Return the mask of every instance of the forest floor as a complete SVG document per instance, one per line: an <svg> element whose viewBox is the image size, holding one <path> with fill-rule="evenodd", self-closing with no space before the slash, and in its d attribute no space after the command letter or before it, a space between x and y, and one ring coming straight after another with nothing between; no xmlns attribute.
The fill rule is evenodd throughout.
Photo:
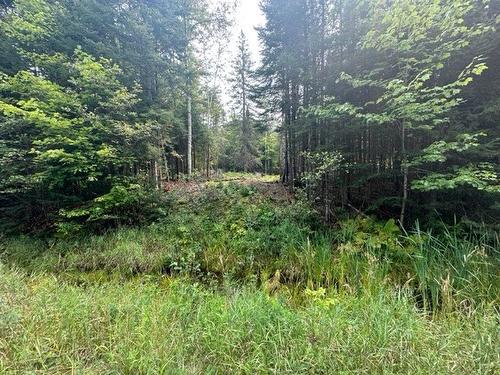
<svg viewBox="0 0 500 375"><path fill-rule="evenodd" d="M277 202L292 202L293 196L290 192L280 181L280 176L276 175L268 175L266 176L242 173L226 173L225 177L207 181L175 181L165 182L165 192L170 193L178 197L183 196L191 196L195 195L199 196L205 192L207 188L213 187L219 185L227 185L231 183L249 187L255 190L259 195Z"/></svg>
<svg viewBox="0 0 500 375"><path fill-rule="evenodd" d="M326 227L305 203L295 200L274 177L234 176L225 180L206 183L173 183L165 189L172 202L168 218L144 228L121 228L102 235L49 240L20 237L0 240L0 374L314 374L495 374L500 372L500 333L498 329L498 280L495 248L482 239L461 239L450 233L445 240L418 233L405 237L391 222L378 224L365 218L349 219L334 228Z"/></svg>

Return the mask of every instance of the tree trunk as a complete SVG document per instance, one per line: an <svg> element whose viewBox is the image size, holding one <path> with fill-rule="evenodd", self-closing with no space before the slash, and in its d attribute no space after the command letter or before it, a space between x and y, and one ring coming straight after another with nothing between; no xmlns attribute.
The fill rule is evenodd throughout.
<svg viewBox="0 0 500 375"><path fill-rule="evenodd" d="M152 171L154 179L155 185L155 189L158 190L159 190L159 180L158 167L157 162L158 161L154 160L153 165L153 171Z"/></svg>
<svg viewBox="0 0 500 375"><path fill-rule="evenodd" d="M169 170L167 157L164 151L163 153L163 159L165 170L165 177L167 182L171 181L170 180L170 172Z"/></svg>
<svg viewBox="0 0 500 375"><path fill-rule="evenodd" d="M188 177L191 177L192 173L192 101L191 94L188 94L187 103L188 118L187 119L188 132L187 151L187 173Z"/></svg>
<svg viewBox="0 0 500 375"><path fill-rule="evenodd" d="M210 179L210 146L207 146L207 151L206 168L206 175L207 179Z"/></svg>
<svg viewBox="0 0 500 375"><path fill-rule="evenodd" d="M408 198L408 167L406 151L405 138L406 134L405 133L405 126L403 121L401 124L401 142L402 164L401 166L403 175L403 192L401 209L400 218L400 224L403 228L405 218L407 202Z"/></svg>

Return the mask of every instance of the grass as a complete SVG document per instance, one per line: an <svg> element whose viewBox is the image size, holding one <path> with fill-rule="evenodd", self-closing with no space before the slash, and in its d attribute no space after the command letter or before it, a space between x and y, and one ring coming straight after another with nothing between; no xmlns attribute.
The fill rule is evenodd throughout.
<svg viewBox="0 0 500 375"><path fill-rule="evenodd" d="M167 278L137 278L126 281L112 280L97 283L93 280L76 284L54 275L28 276L19 271L9 271L3 267L0 273L0 287L3 303L0 312L0 368L2 372L62 374L77 370L90 374L116 373L121 374L266 373L295 374L302 373L389 374L393 373L420 374L436 373L491 374L498 370L498 330L496 317L492 313L469 319L453 318L430 320L417 312L407 297L388 294L383 290L358 296L336 296L333 303L327 306L313 299L309 300L300 308L292 308L285 299L272 297L253 287L238 287L228 284L217 291L186 281Z"/></svg>
<svg viewBox="0 0 500 375"><path fill-rule="evenodd" d="M256 180L256 179L263 182L271 183L278 182L280 178L280 176L278 175L274 175L270 174L266 175L257 175L253 173L238 172L234 172L228 171L230 172L225 172L223 175L223 179L226 180Z"/></svg>
<svg viewBox="0 0 500 375"><path fill-rule="evenodd" d="M124 228L99 236L57 239L9 238L0 242L0 373L170 374L252 373L417 374L495 374L500 370L498 315L498 239L462 233L456 228L437 235L417 229L411 233L402 233L393 222L382 223L362 218L345 220L335 229L325 227L308 206L298 201L287 205L260 191L261 185L226 183L208 186L202 193L176 197L177 203L167 219L144 228Z"/></svg>

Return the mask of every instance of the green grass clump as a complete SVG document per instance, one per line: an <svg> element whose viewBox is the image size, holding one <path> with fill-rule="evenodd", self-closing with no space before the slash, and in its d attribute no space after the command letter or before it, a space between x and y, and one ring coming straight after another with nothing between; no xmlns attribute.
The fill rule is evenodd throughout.
<svg viewBox="0 0 500 375"><path fill-rule="evenodd" d="M292 308L284 297L271 297L254 287L238 287L228 284L216 291L190 282L165 278L138 278L127 281L111 280L78 285L56 276L29 276L19 271L9 271L3 266L0 271L0 372L5 373L29 373L60 374L73 372L93 374L112 373L129 374L286 373L388 374L395 373L426 374L430 373L479 374L495 373L498 369L498 332L495 314L490 312L477 319L454 318L430 320L418 313L405 295L394 296L381 289L376 293L348 296L332 294L307 298L302 308Z"/></svg>

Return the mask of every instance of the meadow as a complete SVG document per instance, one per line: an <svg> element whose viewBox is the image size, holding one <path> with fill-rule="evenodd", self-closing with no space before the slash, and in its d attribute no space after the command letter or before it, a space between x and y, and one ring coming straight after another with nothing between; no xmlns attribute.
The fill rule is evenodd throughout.
<svg viewBox="0 0 500 375"><path fill-rule="evenodd" d="M468 233L452 227L435 234L417 229L405 234L393 221L381 222L367 218L346 218L333 228L324 224L309 205L299 200L288 202L269 192L278 184L229 182L207 185L195 194L169 193L171 202L166 217L147 227L116 229L100 235L54 238L15 237L2 239L0 275L0 373L18 374L160 374L277 373L360 374L495 374L500 370L498 315L498 237Z"/></svg>

